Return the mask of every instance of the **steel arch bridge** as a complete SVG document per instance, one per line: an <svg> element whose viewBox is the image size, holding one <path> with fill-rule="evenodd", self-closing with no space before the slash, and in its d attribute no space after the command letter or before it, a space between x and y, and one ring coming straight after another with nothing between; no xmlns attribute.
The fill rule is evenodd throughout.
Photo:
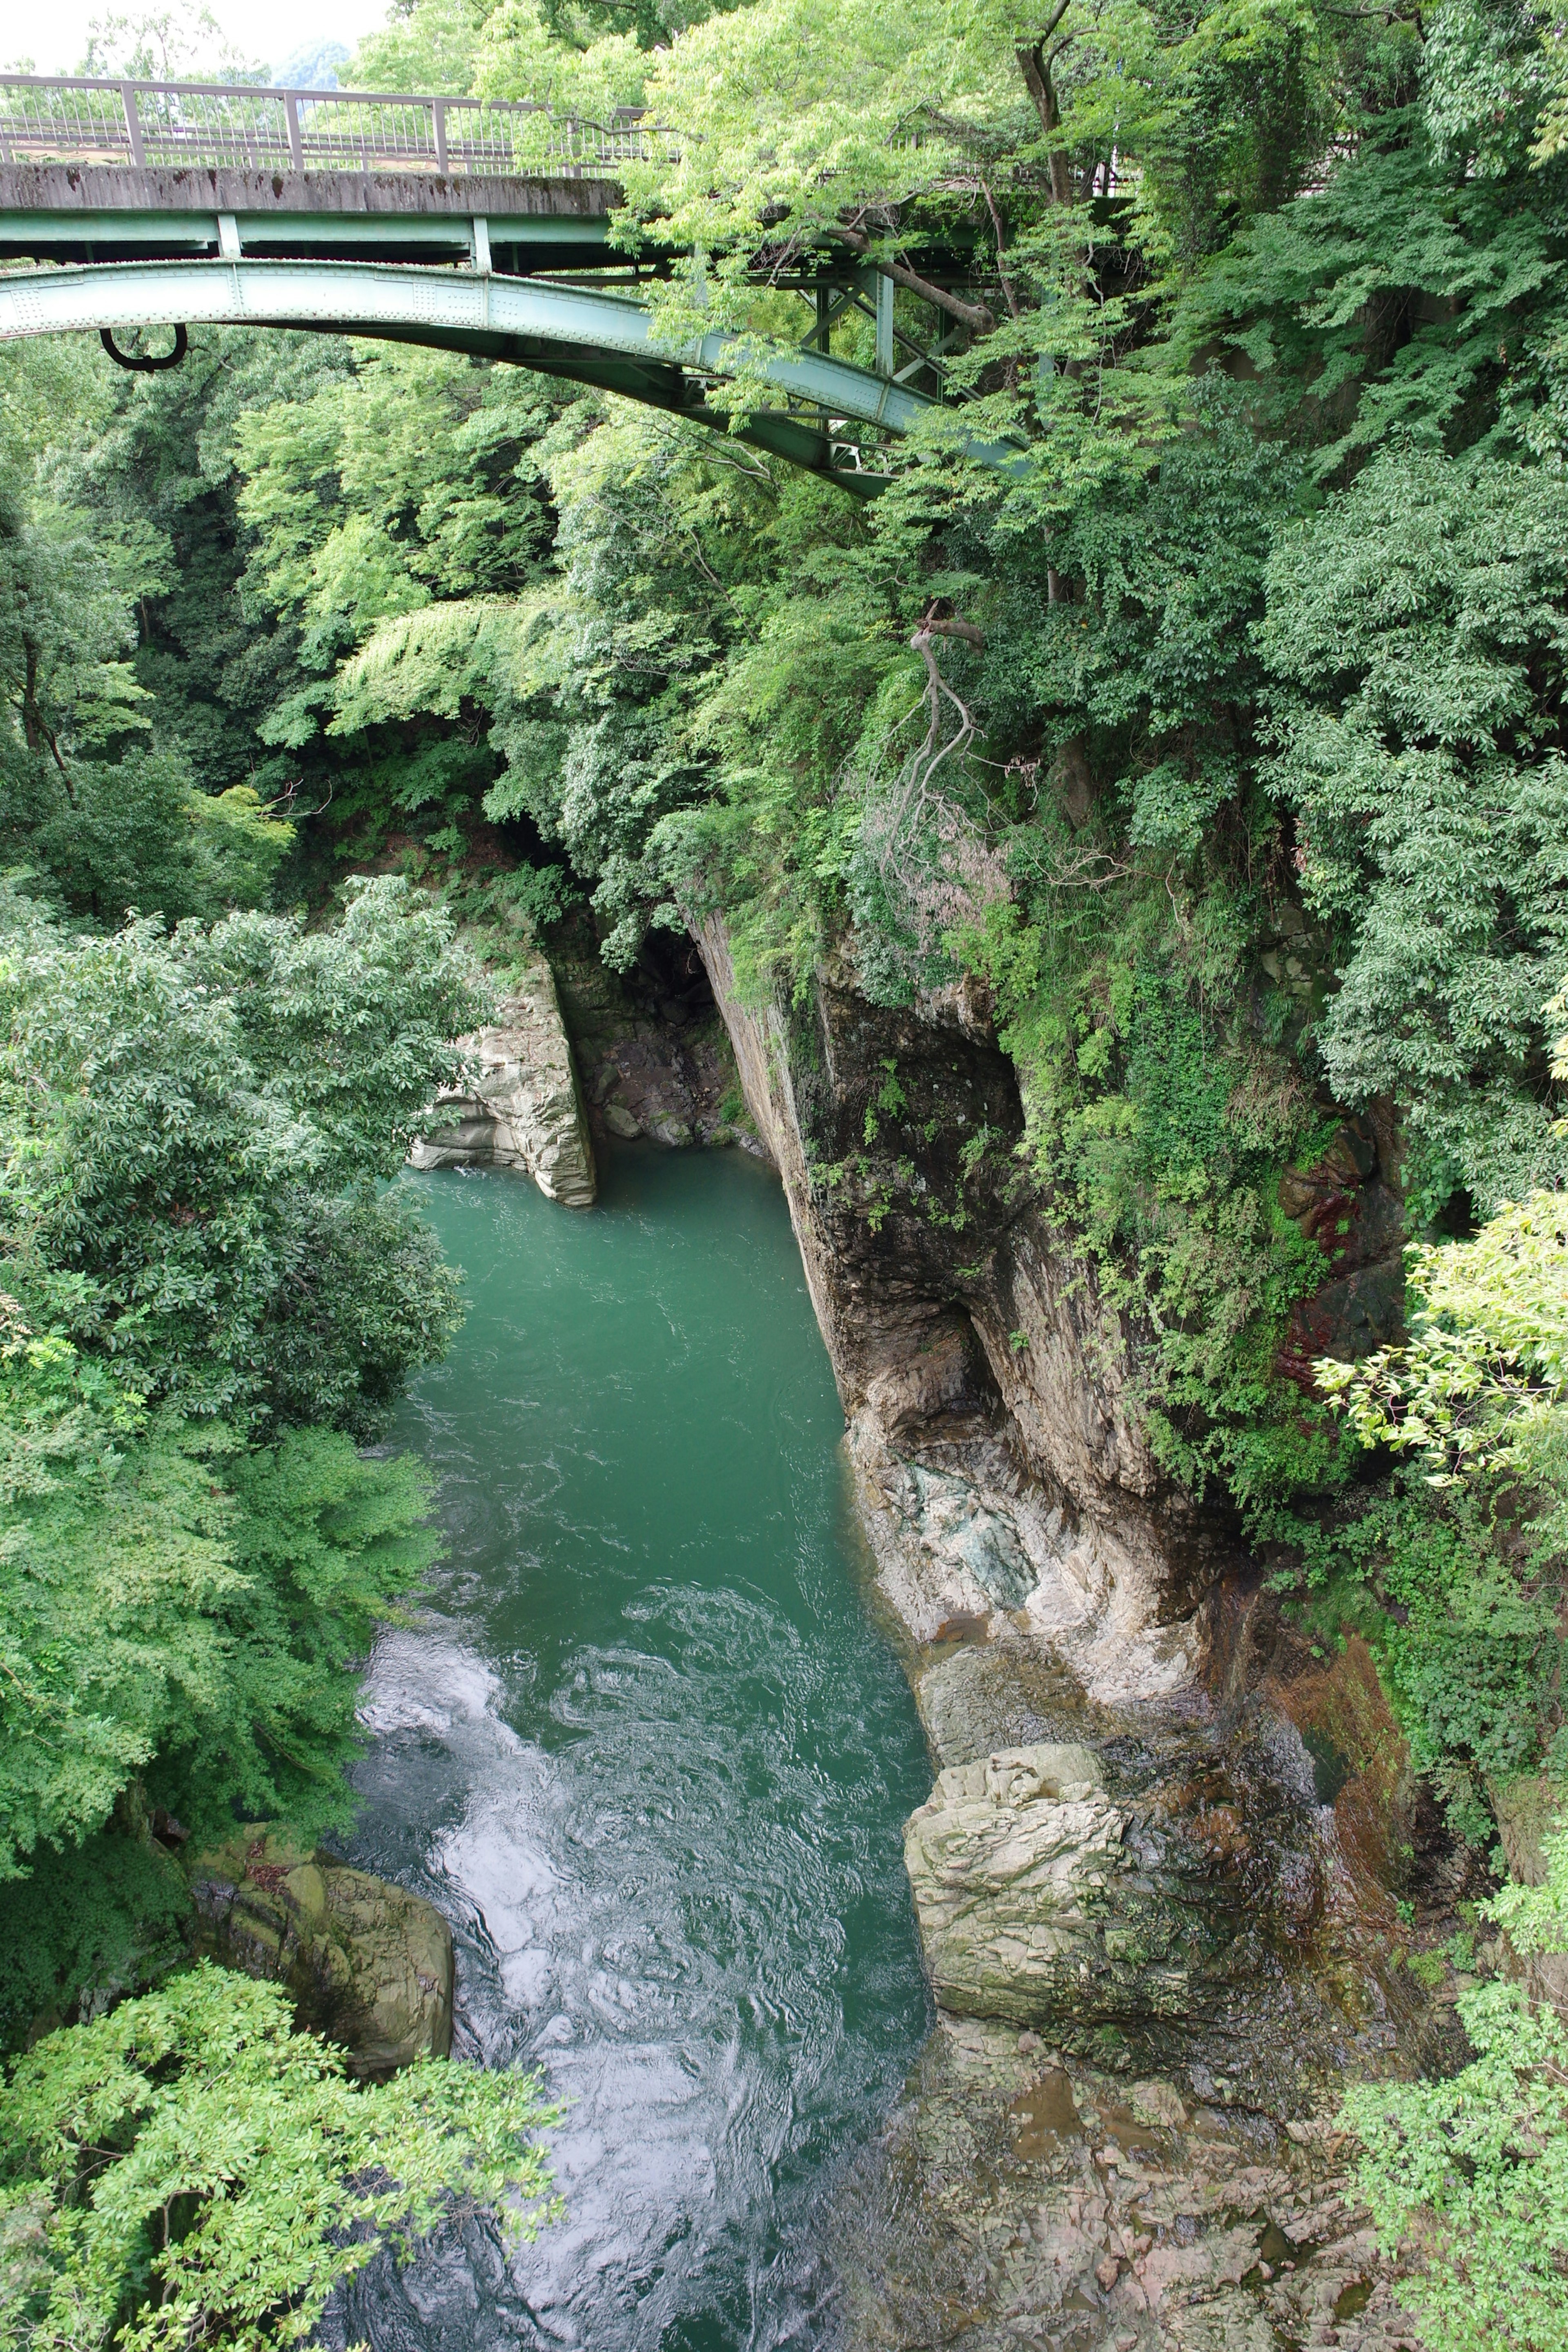
<svg viewBox="0 0 1568 2352"><path fill-rule="evenodd" d="M747 408L739 436L864 497L882 487L875 451L943 401L943 355L963 332L933 310L936 331L917 335L907 299L896 320L892 277L840 256L810 257L789 284L811 304L811 330L800 344L766 344L714 331L677 347L661 339L646 303L606 287L645 275L607 243L616 164L661 138L628 113L608 127L537 121L543 110L437 98L0 76L0 340L96 329L117 357L115 331L234 323L363 336L479 354L602 389L730 431L710 388L742 373L779 404ZM876 364L868 370L830 352L833 326L856 311L872 320ZM1021 462L1017 446L973 439L964 446L978 461L1010 471Z"/></svg>

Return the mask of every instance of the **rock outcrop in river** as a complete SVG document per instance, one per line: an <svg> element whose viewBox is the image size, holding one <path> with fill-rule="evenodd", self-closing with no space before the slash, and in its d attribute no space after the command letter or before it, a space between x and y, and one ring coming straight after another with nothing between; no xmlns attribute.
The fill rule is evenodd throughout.
<svg viewBox="0 0 1568 2352"><path fill-rule="evenodd" d="M575 1209L591 1206L595 1196L595 1172L592 1143L552 974L542 952L520 947L494 1024L459 1041L472 1057L475 1073L472 1092L444 1097L438 1108L443 1123L416 1141L409 1158L417 1168L475 1165L517 1169L531 1176L546 1196Z"/></svg>

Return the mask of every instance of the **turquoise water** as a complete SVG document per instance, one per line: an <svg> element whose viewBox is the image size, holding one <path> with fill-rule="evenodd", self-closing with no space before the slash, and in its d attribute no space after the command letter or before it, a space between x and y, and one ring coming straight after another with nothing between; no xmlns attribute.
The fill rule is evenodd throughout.
<svg viewBox="0 0 1568 2352"><path fill-rule="evenodd" d="M448 1171L408 1179L468 1287L469 1318L447 1364L421 1381L394 1434L436 1470L449 1551L419 1625L391 1633L373 1662L356 1859L430 1895L452 1921L458 1950L458 2048L489 2061L536 2060L571 2111L554 2143L567 2221L507 2260L484 2229L456 2226L409 2270L367 2273L342 2319L382 2352L519 2345L679 2352L831 2343L835 2297L813 2249L821 2199L894 2099L928 2025L900 1831L930 1786L927 1761L903 1673L868 1614L840 1453L841 1414L777 1182L742 1157L629 1148L608 1160L600 1207L577 1215L504 1174Z"/></svg>

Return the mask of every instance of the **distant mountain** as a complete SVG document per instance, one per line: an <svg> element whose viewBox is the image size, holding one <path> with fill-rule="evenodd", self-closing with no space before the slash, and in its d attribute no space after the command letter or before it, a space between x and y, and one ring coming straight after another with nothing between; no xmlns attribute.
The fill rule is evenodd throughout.
<svg viewBox="0 0 1568 2352"><path fill-rule="evenodd" d="M305 89L335 89L340 86L338 68L347 61L352 52L343 43L331 39L321 39L302 46L273 73L274 85Z"/></svg>

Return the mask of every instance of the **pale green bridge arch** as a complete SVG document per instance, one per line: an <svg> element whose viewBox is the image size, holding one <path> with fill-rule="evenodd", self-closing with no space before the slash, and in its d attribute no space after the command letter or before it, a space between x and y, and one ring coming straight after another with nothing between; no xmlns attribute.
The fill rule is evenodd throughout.
<svg viewBox="0 0 1568 2352"><path fill-rule="evenodd" d="M819 351L764 347L716 330L678 349L660 341L649 310L633 299L577 287L479 271L350 260L272 259L240 257L168 261L130 261L0 272L0 341L73 331L223 324L337 332L483 354L601 388L729 430L730 419L700 397L703 382L744 373L777 393L812 404L829 429L783 410L752 410L743 419L739 436L867 496L881 487L882 478L862 469L849 436L833 437L833 420L900 436L936 404L923 394ZM979 462L1009 469L1020 461L1017 447L974 440L966 448Z"/></svg>

